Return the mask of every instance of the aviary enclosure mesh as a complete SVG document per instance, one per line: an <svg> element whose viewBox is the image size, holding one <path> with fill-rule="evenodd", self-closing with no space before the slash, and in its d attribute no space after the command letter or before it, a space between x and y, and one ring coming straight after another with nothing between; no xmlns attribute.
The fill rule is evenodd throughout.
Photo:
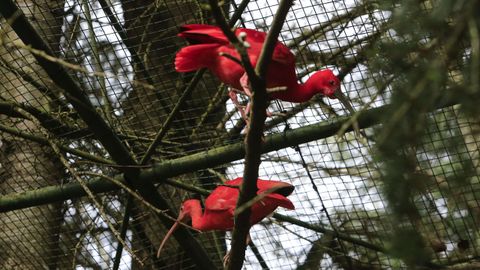
<svg viewBox="0 0 480 270"><path fill-rule="evenodd" d="M154 254L167 229L160 220L165 214L175 218L180 204L185 198L201 198L224 179L232 179L243 175L243 161L237 147L243 143L244 124L227 95L227 89L207 72L198 75L177 73L173 68L174 53L186 43L176 36L181 25L188 23L216 24L209 15L208 1L94 0L45 1L15 2L21 12L7 18L6 0L1 6L0 91L0 269L187 269L196 267L196 258L172 238L159 260ZM279 39L296 54L299 79L304 82L311 72L323 68L331 68L343 80L341 89L357 113L352 114L336 99L317 97L305 104L272 101L269 111L285 113L267 119L264 138L270 149L262 155L260 178L282 180L293 184L296 190L290 197L296 208L293 212L282 209L251 228L253 244L247 248L244 269L391 269L415 267L469 269L478 264L479 186L478 170L479 162L478 81L480 41L476 1L302 1L291 7ZM85 124L84 117L71 103L71 94L61 88L62 75L45 72L33 56L55 63L67 70L93 106L90 110L106 122L141 170L140 185L153 180L158 192L152 195L163 200L172 211L156 211L141 191L134 196L135 185L120 188L111 181L121 181L120 172L125 168L97 136L98 126ZM228 18L247 2L236 25L268 32L278 5L277 1L221 2ZM202 233L183 231L189 241L198 240L215 267L221 268L221 259L230 245L231 233ZM22 18L22 13L55 54L51 58L33 42L26 47L20 40L31 35L32 28L9 26ZM361 134L343 128L346 121L359 124ZM288 143L278 143L288 134L293 134Z"/></svg>

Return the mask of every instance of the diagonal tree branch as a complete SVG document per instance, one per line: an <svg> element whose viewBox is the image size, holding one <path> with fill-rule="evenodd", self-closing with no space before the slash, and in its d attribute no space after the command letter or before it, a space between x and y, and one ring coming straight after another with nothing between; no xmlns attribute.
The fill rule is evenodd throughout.
<svg viewBox="0 0 480 270"><path fill-rule="evenodd" d="M106 0L98 0L100 5L110 21L112 26L113 26L123 42L128 49L134 62L138 65L139 70L149 85L155 86L156 82L154 81L153 77L148 70L143 60L134 48L135 47L129 39L125 30L120 23L115 15L110 8ZM163 98L158 91L154 91L156 97L162 108L167 109L168 107Z"/></svg>
<svg viewBox="0 0 480 270"><path fill-rule="evenodd" d="M60 144L56 145L63 151L91 161L103 164L114 164L114 162L108 159L99 156L93 155L91 153L80 150L73 148ZM35 142L42 145L49 145L47 138L41 136L23 132L17 129L0 124L0 131L28 140Z"/></svg>
<svg viewBox="0 0 480 270"><path fill-rule="evenodd" d="M22 103L16 103L12 101L0 101L0 113L8 116L18 118L29 119L29 117L19 112L19 110L23 110L27 112L38 120L44 128L53 134L59 137L67 137L71 139L75 138L79 138L91 135L91 133L88 129L82 128L76 128L68 125L56 118L51 114L45 111L43 111L35 107Z"/></svg>
<svg viewBox="0 0 480 270"><path fill-rule="evenodd" d="M119 169L124 173L124 178L127 184L134 187L147 201L156 207L162 209L170 209L168 204L159 194L151 181L138 181L139 168L129 165L136 165L137 163L113 130L99 115L82 90L66 70L60 63L49 61L35 53L34 56L40 65L50 77L64 92L67 99L73 106L79 115L91 130L117 164L126 166ZM43 40L16 5L12 0L0 1L0 11L5 18L16 18L13 20L7 20L20 38L25 44L50 56L54 55L51 49ZM192 258L196 262L197 266L206 269L212 269L213 265L202 246L197 242L187 230L182 228L174 234L177 241L181 243L185 250ZM174 222L161 215L157 215L162 222L167 226L171 226Z"/></svg>

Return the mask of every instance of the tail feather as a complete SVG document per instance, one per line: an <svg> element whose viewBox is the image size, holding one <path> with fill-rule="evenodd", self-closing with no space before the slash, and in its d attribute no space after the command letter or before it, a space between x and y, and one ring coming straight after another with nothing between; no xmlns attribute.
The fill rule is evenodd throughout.
<svg viewBox="0 0 480 270"><path fill-rule="evenodd" d="M197 70L202 68L206 68L210 66L213 62L217 55L216 49L220 45L216 44L198 44L196 45L191 45L183 48L176 54L175 61L175 68L177 72L188 72Z"/></svg>
<svg viewBox="0 0 480 270"><path fill-rule="evenodd" d="M270 202L275 202L276 205L287 209L294 210L295 208L295 207L291 201L287 198L279 194L272 193L272 194L267 195L267 200L272 201Z"/></svg>

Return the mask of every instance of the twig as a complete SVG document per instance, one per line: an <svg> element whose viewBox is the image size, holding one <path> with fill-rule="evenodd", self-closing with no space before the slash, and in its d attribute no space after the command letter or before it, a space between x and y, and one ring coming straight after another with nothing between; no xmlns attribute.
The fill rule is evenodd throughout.
<svg viewBox="0 0 480 270"><path fill-rule="evenodd" d="M234 212L234 215L239 215L243 212L252 207L255 203L259 202L269 195L280 189L280 187L274 187L272 188L271 188L262 193L255 196L245 203L241 205L238 205ZM231 187L234 188L239 188L237 187Z"/></svg>
<svg viewBox="0 0 480 270"><path fill-rule="evenodd" d="M122 78L122 76L113 74L109 74L102 72L95 71L91 71L79 65L73 64L62 59L57 57L52 56L48 54L42 50L36 49L29 45L26 45L22 42L18 40L1 40L0 45L4 45L8 46L11 45L19 49L25 50L31 53L36 56L43 58L48 61L59 64L69 69L82 73L86 76L93 77L101 77L106 79L111 78ZM150 90L154 90L155 88L153 85L136 80L130 80L132 84L144 87Z"/></svg>
<svg viewBox="0 0 480 270"><path fill-rule="evenodd" d="M338 131L336 135L338 137L342 137L350 126L356 123L358 125L357 118L370 107L370 105L374 103L378 96L382 94L391 82L393 81L394 77L391 77L384 83L382 87L381 86L374 95L375 96L371 97L370 101L363 105L361 109L355 112L346 122L342 124L341 128ZM357 131L358 127L354 129Z"/></svg>
<svg viewBox="0 0 480 270"><path fill-rule="evenodd" d="M254 255L257 259L259 263L262 268L262 270L268 270L270 269L266 263L265 259L263 257L257 247L252 240L251 242L250 240L249 245L249 246L251 250L254 254Z"/></svg>
<svg viewBox="0 0 480 270"><path fill-rule="evenodd" d="M236 6L236 9L230 20L228 24L231 27L233 27L240 18L241 20L241 16L250 1L251 0L243 0L237 8Z"/></svg>
<svg viewBox="0 0 480 270"><path fill-rule="evenodd" d="M57 104L58 104L62 111L68 111L68 104L62 99L58 96L56 92L39 82L35 79L29 74L23 70L14 68L11 64L5 61L5 59L0 59L0 66L15 74L16 76L20 77L25 81L32 85L34 87L41 93Z"/></svg>
<svg viewBox="0 0 480 270"><path fill-rule="evenodd" d="M200 117L200 118L196 124L195 128L193 128L192 132L190 135L190 139L193 141L198 137L197 132L200 128L201 129L207 119L211 114L216 109L220 106L224 106L226 101L228 100L228 95L224 94L225 87L223 83L221 83L217 90L217 91L212 99L209 103L206 110L205 111ZM218 124L215 129L220 130L218 129L223 130L224 122L225 121L226 122L229 118L226 117L229 113L227 114L226 112L226 114Z"/></svg>
<svg viewBox="0 0 480 270"><path fill-rule="evenodd" d="M183 106L190 95L195 88L198 83L201 79L202 76L206 69L201 69L196 72L193 79L189 83L176 103L174 107L168 116L163 125L157 133L154 140L150 145L142 158L140 162L142 165L146 163L154 152L158 144L160 144L165 135L169 129L175 117Z"/></svg>
<svg viewBox="0 0 480 270"><path fill-rule="evenodd" d="M75 269L77 265L76 259L77 261L77 255L83 240L87 235L91 234L91 233L96 226L95 225L95 221L98 217L98 213L94 218L91 219L90 224L89 224L85 226L89 226L89 229L81 234L76 244L75 243L74 251L72 255L72 269Z"/></svg>
<svg viewBox="0 0 480 270"><path fill-rule="evenodd" d="M61 136L67 133L76 133L77 136L81 136L90 131L79 129L64 123L56 118L50 113L39 109L36 107L29 105L25 103L19 103L12 101L0 101L0 114L4 114L13 117L21 118L26 119L30 118L24 114L20 113L20 109L25 111L34 116L42 125L46 129L50 132L56 135Z"/></svg>
<svg viewBox="0 0 480 270"><path fill-rule="evenodd" d="M83 179L79 175L70 165L68 161L62 153L54 140L50 135L45 129L41 128L41 123L34 117L32 117L32 121L40 128L40 132L46 137L51 148L59 159L62 164L65 168L77 181L83 188L98 210L99 213L109 228L111 232L117 239L120 242L125 246L127 251L132 257L135 260L141 265L144 265L142 261L126 244L116 229L110 221L104 210L103 205L96 199L95 195L89 187L85 184Z"/></svg>
<svg viewBox="0 0 480 270"><path fill-rule="evenodd" d="M250 80L254 79L257 77L254 69L251 63L244 43L239 40L231 29L229 25L223 16L222 10L218 5L218 1L213 0L209 0L211 11L214 18L218 26L220 27L224 34L236 49L240 56L240 59L245 70Z"/></svg>
<svg viewBox="0 0 480 270"><path fill-rule="evenodd" d="M88 152L83 151L73 148L71 148L62 144L56 144L62 151L67 152L73 155L92 161L96 163L105 164L113 164L115 163L111 160L103 158L102 157L93 155ZM14 128L6 126L7 125L0 124L0 131L2 131L27 140L33 141L42 145L48 145L49 143L47 138L32 134L24 132Z"/></svg>
<svg viewBox="0 0 480 270"><path fill-rule="evenodd" d="M105 74L101 61L95 36L97 36L94 29L89 5L89 1L83 0L83 6L84 10L83 11L85 15L88 27L88 31L89 45L90 45L94 60L92 61L94 62L92 66L101 73ZM112 115L114 110L110 102L108 94L106 87L105 78L97 78L100 88L100 92L104 102L106 112L104 112L104 115L108 121L108 122L112 123Z"/></svg>
<svg viewBox="0 0 480 270"><path fill-rule="evenodd" d="M122 26L122 25L117 18L117 16L113 13L106 0L98 0L99 3L103 11L104 11L111 23L110 26L113 26L122 41L128 49L131 55L133 61L138 67L136 70L144 77L148 85L149 85L153 88L149 90L154 90L156 83L153 78L146 66L144 59L141 58L137 51L142 49L136 47L128 37L126 30ZM152 4L139 16L137 20L131 23L130 26L131 28L140 18L144 18L150 14L149 20L152 19L153 14L157 12L149 10L154 7L158 8L157 2L152 2ZM160 96L159 91L153 91L156 97L162 108L166 111L167 105L164 101L162 97ZM141 46L143 44L143 40L140 43ZM128 80L131 81L136 81L134 80Z"/></svg>
<svg viewBox="0 0 480 270"><path fill-rule="evenodd" d="M384 248L368 242L364 241L360 239L354 238L352 236L344 234L340 232L325 228L319 225L309 224L311 223L306 222L287 216L280 214L276 213L272 216L279 221L288 222L304 228L312 230L316 232L327 234L332 234L334 237L344 241L370 249L376 251L381 252L386 254L387 250Z"/></svg>

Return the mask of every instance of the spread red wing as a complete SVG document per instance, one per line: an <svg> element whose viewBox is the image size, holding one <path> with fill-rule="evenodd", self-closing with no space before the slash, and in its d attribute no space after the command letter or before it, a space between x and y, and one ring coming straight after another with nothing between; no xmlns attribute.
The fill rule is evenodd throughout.
<svg viewBox="0 0 480 270"><path fill-rule="evenodd" d="M178 35L185 38L194 44L203 43L213 43L225 45L231 44L219 27L210 25L196 24L189 24L181 27L181 33ZM249 53L259 54L266 37L266 33L251 29L242 28L238 28L234 31L237 36L242 32L247 34L246 40L251 44L251 48L249 49ZM290 65L295 63L295 57L288 47L281 43L278 40L272 56L272 61L279 63Z"/></svg>
<svg viewBox="0 0 480 270"><path fill-rule="evenodd" d="M225 186L219 186L206 198L205 204L206 208L211 211L223 211L227 210L232 211L235 209L239 194L239 189L237 188ZM266 196L269 202L282 207L289 209L294 209L294 206L291 201L282 195L274 193L271 193ZM242 178L238 178L226 182L225 185L234 186L240 186L242 182ZM265 189L257 191L257 195L265 192ZM268 183L272 183L276 181L263 181Z"/></svg>
<svg viewBox="0 0 480 270"><path fill-rule="evenodd" d="M215 58L218 55L217 50L220 45L214 44L197 44L184 47L176 54L175 61L175 67L176 71L181 72L188 72L196 70L201 68L210 67L214 62Z"/></svg>

